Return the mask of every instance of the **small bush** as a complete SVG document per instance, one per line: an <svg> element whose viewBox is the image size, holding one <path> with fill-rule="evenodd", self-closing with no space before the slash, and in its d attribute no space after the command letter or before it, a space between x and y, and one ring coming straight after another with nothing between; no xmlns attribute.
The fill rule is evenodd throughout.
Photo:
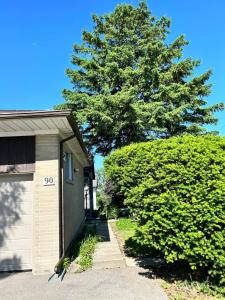
<svg viewBox="0 0 225 300"><path fill-rule="evenodd" d="M114 193L122 193L125 203L136 220L138 226L134 240L141 245L148 246L149 252L158 251L163 255L167 262L186 261L192 269L207 269L209 275L221 284L225 284L225 139L213 136L203 136L195 137L187 136L131 145L116 151L106 159L105 164L107 179L114 182Z"/></svg>
<svg viewBox="0 0 225 300"><path fill-rule="evenodd" d="M115 204L111 204L107 209L106 215L107 219L117 219L119 215L120 211L120 210Z"/></svg>

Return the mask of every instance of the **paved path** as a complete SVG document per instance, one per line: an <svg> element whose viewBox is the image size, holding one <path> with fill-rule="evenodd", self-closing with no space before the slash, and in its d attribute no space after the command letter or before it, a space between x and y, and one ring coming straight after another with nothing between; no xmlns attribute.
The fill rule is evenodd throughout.
<svg viewBox="0 0 225 300"><path fill-rule="evenodd" d="M101 222L103 223L97 223L96 226L97 234L101 237L102 241L97 244L93 259L93 270L102 269L121 267L126 267L125 260L121 253L118 243L118 242L112 230L110 225L106 222Z"/></svg>
<svg viewBox="0 0 225 300"><path fill-rule="evenodd" d="M34 276L29 272L7 273L0 273L0 300L78 300L164 300L168 300L158 281L149 278L149 271L139 267L128 267L125 262L120 250L119 246L110 226L105 223L97 224L97 232L103 237L103 241L98 244L94 257L94 262L93 269L79 274L66 274L62 282L58 281L47 282L49 276Z"/></svg>
<svg viewBox="0 0 225 300"><path fill-rule="evenodd" d="M158 281L147 278L147 272L134 267L128 267L126 268L119 268L99 270L91 270L78 274L67 274L62 282L48 283L47 280L47 276L33 276L30 272L12 273L7 277L0 275L0 299L3 300L119 300L168 300L163 291L160 287Z"/></svg>

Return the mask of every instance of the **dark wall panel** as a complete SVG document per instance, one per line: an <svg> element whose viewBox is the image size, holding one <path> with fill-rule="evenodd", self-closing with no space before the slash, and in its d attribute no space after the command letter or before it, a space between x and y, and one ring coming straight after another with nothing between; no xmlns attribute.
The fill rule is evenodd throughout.
<svg viewBox="0 0 225 300"><path fill-rule="evenodd" d="M0 173L9 173L11 172L15 173L22 172L20 173L29 172L35 172L35 136L22 136L20 137L0 137Z"/></svg>

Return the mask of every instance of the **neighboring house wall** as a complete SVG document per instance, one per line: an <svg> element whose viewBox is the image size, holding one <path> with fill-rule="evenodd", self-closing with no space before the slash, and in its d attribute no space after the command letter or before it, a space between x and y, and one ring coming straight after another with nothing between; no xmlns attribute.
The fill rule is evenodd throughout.
<svg viewBox="0 0 225 300"><path fill-rule="evenodd" d="M97 207L97 180L95 180L97 179L93 180L93 209L95 210L99 209Z"/></svg>
<svg viewBox="0 0 225 300"><path fill-rule="evenodd" d="M59 175L59 139L57 135L42 135L40 136L36 136L36 163L34 177L33 213L33 273L38 274L46 272L51 272L59 258L59 185L58 181ZM49 186L43 186L43 178L46 176L53 176L55 179L55 185Z"/></svg>
<svg viewBox="0 0 225 300"><path fill-rule="evenodd" d="M64 236L65 242L64 246L66 250L76 234L79 232L84 221L85 216L84 211L84 180L83 171L84 165L81 160L78 160L78 156L73 153L71 149L75 148L70 147L66 144L63 149L64 153L72 153L73 167L73 178L72 182L67 182L65 179L65 161L64 164L64 189L63 187L64 214L65 238Z"/></svg>
<svg viewBox="0 0 225 300"><path fill-rule="evenodd" d="M91 217L92 215L92 211L94 210L94 206L93 197L94 196L93 191L93 187L94 179L93 181L94 175L93 170L93 166L84 168L84 177L85 181L84 194L84 202L86 213L86 215Z"/></svg>

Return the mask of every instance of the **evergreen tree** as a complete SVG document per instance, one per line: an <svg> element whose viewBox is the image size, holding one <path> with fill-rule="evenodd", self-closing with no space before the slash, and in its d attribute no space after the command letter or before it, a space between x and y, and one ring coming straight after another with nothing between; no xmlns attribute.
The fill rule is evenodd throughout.
<svg viewBox="0 0 225 300"><path fill-rule="evenodd" d="M73 85L73 90L64 89L63 94L67 103L61 106L74 108L76 118L88 145L97 152L106 155L112 150L131 143L150 140L157 138L164 138L185 133L198 134L206 132L202 125L209 124L215 124L217 120L213 113L224 108L222 103L206 107L207 102L204 98L211 93L211 85L206 83L211 74L210 70L199 76L194 78L193 71L201 62L190 58L181 59L184 46L188 44L183 35L179 36L172 44L167 42L170 25L170 20L164 17L157 19L150 12L145 2L140 2L138 7L126 4L118 5L113 13L101 16L93 15L94 28L92 32L83 31L83 44L74 46L74 54L71 59L75 69L67 69L67 73Z"/></svg>

